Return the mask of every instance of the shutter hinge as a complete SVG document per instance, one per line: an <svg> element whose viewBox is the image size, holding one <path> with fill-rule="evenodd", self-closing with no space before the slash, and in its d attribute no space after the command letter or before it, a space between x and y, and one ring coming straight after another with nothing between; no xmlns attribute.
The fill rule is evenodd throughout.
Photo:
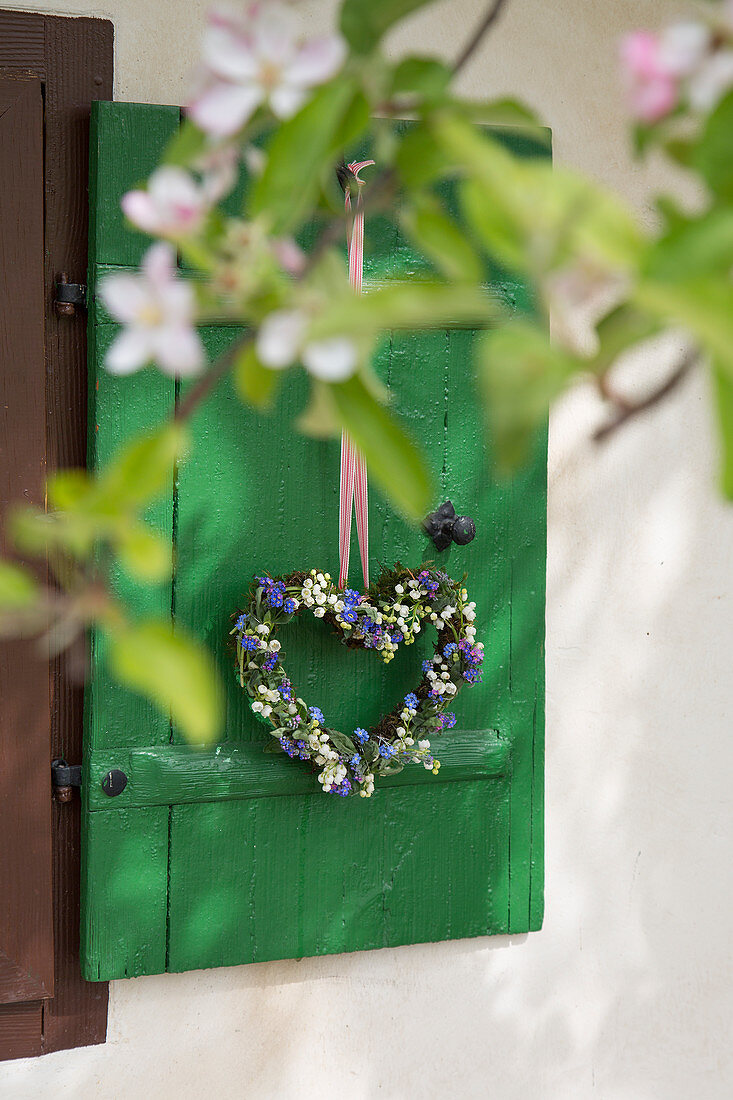
<svg viewBox="0 0 733 1100"><path fill-rule="evenodd" d="M64 758L58 758L52 761L51 768L53 795L57 802L67 802L71 800L74 787L80 788L82 780L82 770L81 765L69 765Z"/></svg>
<svg viewBox="0 0 733 1100"><path fill-rule="evenodd" d="M85 284L68 282L68 275L64 272L59 275L56 280L56 296L54 302L58 314L64 316L75 316L77 306L85 309L87 305L87 288Z"/></svg>

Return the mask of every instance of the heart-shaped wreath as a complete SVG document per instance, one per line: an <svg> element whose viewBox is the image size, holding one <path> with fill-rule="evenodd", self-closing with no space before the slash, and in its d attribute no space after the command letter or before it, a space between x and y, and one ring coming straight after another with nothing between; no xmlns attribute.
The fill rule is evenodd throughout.
<svg viewBox="0 0 733 1100"><path fill-rule="evenodd" d="M352 590L340 591L327 573L310 570L277 577L259 576L251 584L246 606L238 612L231 634L236 636L238 681L250 697L252 710L269 725L274 741L272 747L302 760L311 760L320 769L318 779L324 791L346 796L358 790L363 798L373 794L375 776L399 772L406 762L419 763L436 775L441 763L432 755L429 736L454 727L457 718L445 708L463 685L479 681L484 647L475 641L475 606L463 585L438 570L426 568L414 572L399 565L383 573L364 595ZM298 698L281 662L281 646L275 635L278 627L305 608L333 625L347 646L375 650L384 662L389 662L401 644L411 644L424 623L434 624L438 634L434 657L423 662L421 683L372 729L355 728L352 737L326 726L322 711Z"/></svg>

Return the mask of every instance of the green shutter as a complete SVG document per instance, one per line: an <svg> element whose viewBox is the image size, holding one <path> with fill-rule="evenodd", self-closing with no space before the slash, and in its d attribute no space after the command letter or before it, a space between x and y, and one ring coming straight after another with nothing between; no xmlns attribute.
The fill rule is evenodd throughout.
<svg viewBox="0 0 733 1100"><path fill-rule="evenodd" d="M82 966L91 980L534 929L541 925L543 904L543 774L546 439L538 439L531 464L510 483L492 483L471 367L471 330L451 328L426 334L395 333L382 346L375 365L412 432L430 457L440 495L476 520L478 535L468 547L453 547L438 559L454 577L466 572L487 654L484 683L460 695L457 730L440 741L438 778L414 766L378 786L372 800L328 798L301 763L261 752L263 735L233 677L227 641L229 618L255 573L321 567L336 571L338 444L295 435L289 426L305 403L305 379L288 383L270 416L242 407L227 379L193 418L194 452L150 517L175 544L175 574L165 586L126 591L139 612L168 612L202 637L216 653L227 688L227 726L221 746L203 751L191 750L163 716L109 680L100 641L93 639L84 760ZM180 119L178 108L100 102L93 106L90 285L107 269L136 266L147 240L125 227L118 205L121 192L145 178ZM371 654L346 651L320 622L305 620L283 630L288 667L303 696L342 728L371 724L417 681L430 638L406 650L385 669ZM106 374L101 362L115 328L93 301L90 310L90 464L101 465L123 440L173 410L175 385L151 369L120 381ZM374 488L370 492L371 570L396 561L417 564L437 554L421 532L403 522ZM377 222L367 227L367 277L398 276L419 262L389 228ZM212 358L237 337L235 328L212 325L203 334ZM129 775L128 787L115 799L104 795L100 781L113 766ZM523 287L505 282L495 289L519 309L529 309ZM358 554L351 579L358 585Z"/></svg>

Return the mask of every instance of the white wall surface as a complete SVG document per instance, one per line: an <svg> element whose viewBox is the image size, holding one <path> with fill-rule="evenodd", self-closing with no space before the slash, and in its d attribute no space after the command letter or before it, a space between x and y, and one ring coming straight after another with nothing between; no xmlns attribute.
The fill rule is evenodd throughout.
<svg viewBox="0 0 733 1100"><path fill-rule="evenodd" d="M733 650L730 559L733 546L733 509L724 507L714 493L714 442L704 377L690 379L666 405L598 450L588 439L604 413L592 392L575 391L556 409L551 421L547 641L547 886L545 929L527 936L490 938L112 982L108 1044L0 1065L2 1100L212 1097L422 1100L489 1097L493 1100L725 1100L733 1095L729 1032L733 1015L730 937L733 896L730 875L731 808L730 655ZM624 30L665 20L674 6L661 0L509 0L507 15L463 76L464 89L475 94L516 93L534 105L553 128L556 156L607 180L642 208L651 182L663 183L662 169L642 170L630 163L615 70L616 41ZM107 0L98 6L61 0L43 11L106 16L115 21L118 99L181 102L208 0ZM484 8L484 0L444 0L419 16L394 40L395 47L453 54ZM325 26L331 3L302 3L304 21ZM630 385L644 386L654 366L643 359L629 370Z"/></svg>

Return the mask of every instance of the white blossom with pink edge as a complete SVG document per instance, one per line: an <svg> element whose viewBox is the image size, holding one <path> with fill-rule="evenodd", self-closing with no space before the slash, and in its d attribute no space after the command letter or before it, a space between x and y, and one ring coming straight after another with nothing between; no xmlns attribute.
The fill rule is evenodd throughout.
<svg viewBox="0 0 733 1100"><path fill-rule="evenodd" d="M298 34L295 17L290 8L279 0L266 0L260 3L252 3L237 11L215 9L210 15L204 41L201 86L188 105L188 114L201 129L210 135L221 137L235 134L262 104L267 103L278 118L285 119L294 114L306 100L309 89L327 81L341 68L347 52L343 39L336 34L304 41Z"/></svg>
<svg viewBox="0 0 733 1100"><path fill-rule="evenodd" d="M205 160L201 162L202 176L197 178L184 168L173 166L163 166L155 170L149 178L146 190L133 190L122 196L121 207L126 217L137 227L150 234L177 239L195 234L200 228L211 207L232 189L236 180L237 152L229 146L209 151Z"/></svg>
<svg viewBox="0 0 733 1100"><path fill-rule="evenodd" d="M268 315L260 326L256 340L256 353L263 365L276 370L285 369L299 360L310 374L322 381L331 382L343 381L352 376L358 368L358 354L355 345L346 337L339 336L317 341L306 340L308 320L305 314L297 310L279 310Z"/></svg>
<svg viewBox="0 0 733 1100"><path fill-rule="evenodd" d="M644 31L637 31L626 37L622 42L621 56L628 85L631 111L638 120L647 123L653 123L665 116L675 107L678 99L678 81L676 75L665 65L660 53L659 35Z"/></svg>
<svg viewBox="0 0 733 1100"><path fill-rule="evenodd" d="M139 273L119 273L108 275L99 285L98 293L105 307L113 318L125 326L106 353L105 366L110 373L121 375L129 374L152 362L171 376L190 376L200 372L206 363L203 345L193 325L196 308L194 291L190 285L176 276L175 251L168 243L158 242L146 251Z"/></svg>

